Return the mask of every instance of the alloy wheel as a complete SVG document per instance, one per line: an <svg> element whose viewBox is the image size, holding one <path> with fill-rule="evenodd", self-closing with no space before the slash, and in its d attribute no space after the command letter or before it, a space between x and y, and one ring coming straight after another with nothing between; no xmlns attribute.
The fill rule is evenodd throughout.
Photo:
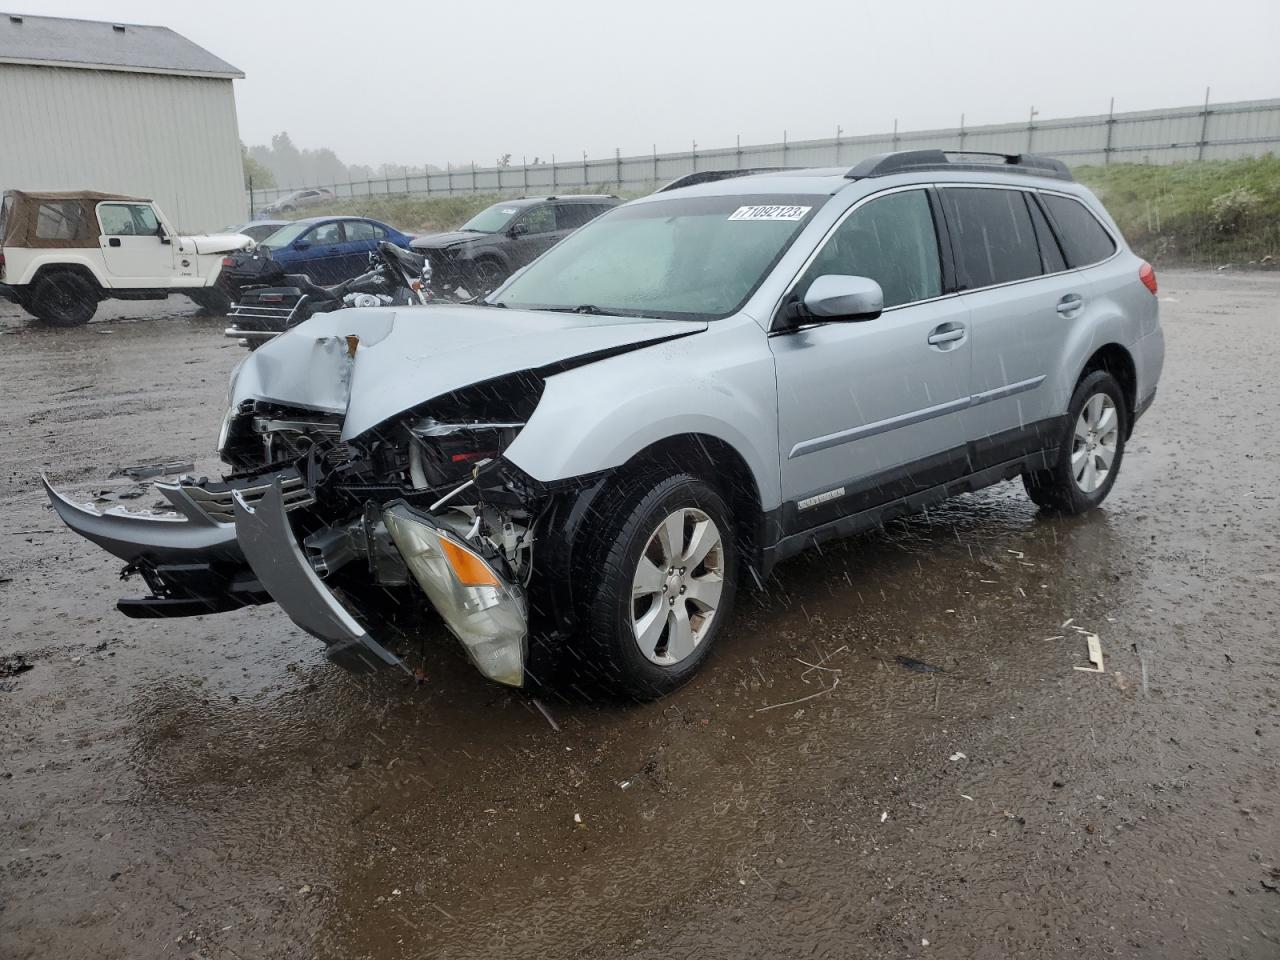
<svg viewBox="0 0 1280 960"><path fill-rule="evenodd" d="M1115 402L1109 394L1100 392L1092 395L1085 403L1075 424L1071 462L1072 474L1077 485L1082 492L1090 494L1102 487L1110 474L1118 451L1119 439L1119 418Z"/></svg>
<svg viewBox="0 0 1280 960"><path fill-rule="evenodd" d="M648 660L663 666L675 665L688 658L707 635L719 606L724 584L725 557L721 532L708 514L696 508L681 508L668 515L654 530L639 559L633 582L631 613L633 636L641 652Z"/></svg>

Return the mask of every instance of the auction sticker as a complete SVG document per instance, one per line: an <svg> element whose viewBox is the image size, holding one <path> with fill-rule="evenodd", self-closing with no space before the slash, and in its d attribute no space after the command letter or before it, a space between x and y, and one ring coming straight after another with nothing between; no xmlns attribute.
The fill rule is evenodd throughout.
<svg viewBox="0 0 1280 960"><path fill-rule="evenodd" d="M781 205L740 206L728 219L732 221L800 221L813 208L809 206Z"/></svg>

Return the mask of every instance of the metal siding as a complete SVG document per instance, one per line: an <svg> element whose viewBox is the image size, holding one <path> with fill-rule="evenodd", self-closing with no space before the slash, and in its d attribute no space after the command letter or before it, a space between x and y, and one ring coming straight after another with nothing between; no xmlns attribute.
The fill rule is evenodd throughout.
<svg viewBox="0 0 1280 960"><path fill-rule="evenodd" d="M178 230L189 232L211 231L248 217L232 80L0 64L0 131L6 131L4 149L0 150L0 189L67 190L89 189L154 198Z"/></svg>

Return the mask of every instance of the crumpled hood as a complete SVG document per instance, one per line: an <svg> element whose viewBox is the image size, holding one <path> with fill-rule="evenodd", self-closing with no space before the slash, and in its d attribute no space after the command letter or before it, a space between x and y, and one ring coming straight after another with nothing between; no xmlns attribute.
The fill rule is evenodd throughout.
<svg viewBox="0 0 1280 960"><path fill-rule="evenodd" d="M439 250L465 243L485 239L494 235L471 231L451 231L420 236L414 239L411 244L412 248L420 250Z"/></svg>
<svg viewBox="0 0 1280 960"><path fill-rule="evenodd" d="M347 309L317 315L264 344L245 359L233 376L232 404L253 398L306 409L346 415L341 439L348 440L402 412L438 396L489 379L605 351L657 342L707 329L707 322L640 319L469 306L427 306L404 308ZM360 338L352 357L348 336Z"/></svg>
<svg viewBox="0 0 1280 960"><path fill-rule="evenodd" d="M190 241L195 248L196 253L200 255L226 253L246 249L254 244L250 237L240 234L214 234L187 237L183 239Z"/></svg>

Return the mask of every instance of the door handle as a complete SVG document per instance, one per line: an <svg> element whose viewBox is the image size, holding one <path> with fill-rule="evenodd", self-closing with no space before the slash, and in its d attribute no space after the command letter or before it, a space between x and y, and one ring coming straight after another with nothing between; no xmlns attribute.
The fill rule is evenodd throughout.
<svg viewBox="0 0 1280 960"><path fill-rule="evenodd" d="M121 247L121 242L118 237L112 237L108 239L108 245L112 247Z"/></svg>
<svg viewBox="0 0 1280 960"><path fill-rule="evenodd" d="M927 339L930 345L938 346L962 340L966 335L965 326L957 324L943 324L932 331Z"/></svg>
<svg viewBox="0 0 1280 960"><path fill-rule="evenodd" d="M1056 311L1061 315L1067 315L1081 308L1083 304L1083 298L1077 294L1067 294L1061 298L1056 307Z"/></svg>

